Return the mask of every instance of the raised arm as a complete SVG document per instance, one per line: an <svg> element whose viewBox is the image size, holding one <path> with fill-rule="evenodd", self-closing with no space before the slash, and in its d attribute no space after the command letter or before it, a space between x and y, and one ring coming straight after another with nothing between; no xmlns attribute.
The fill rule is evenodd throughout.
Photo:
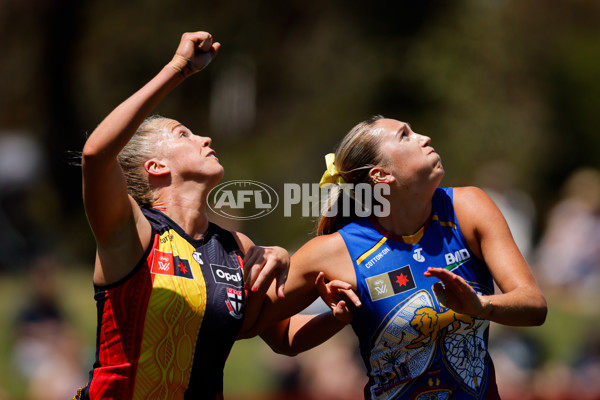
<svg viewBox="0 0 600 400"><path fill-rule="evenodd" d="M435 290L447 306L455 311L480 317L502 324L516 326L530 326L541 325L546 318L547 308L545 299L527 263L515 243L505 219L496 205L482 190L472 187L454 188L454 201L457 218L471 250L486 263L495 281L502 293L489 296L477 295L464 279L442 268L429 268L426 274L440 279L445 288L436 283Z"/></svg>
<svg viewBox="0 0 600 400"><path fill-rule="evenodd" d="M143 216L139 207L128 194L124 174L117 160L117 155L129 141L143 121L165 96L187 77L203 68L218 53L219 43L213 43L211 35L205 32L184 33L173 59L150 81L116 108L100 123L87 140L82 153L83 201L88 220L97 242L98 250L94 279L97 284L105 284L114 282L125 276L139 260L150 239L150 225Z"/></svg>

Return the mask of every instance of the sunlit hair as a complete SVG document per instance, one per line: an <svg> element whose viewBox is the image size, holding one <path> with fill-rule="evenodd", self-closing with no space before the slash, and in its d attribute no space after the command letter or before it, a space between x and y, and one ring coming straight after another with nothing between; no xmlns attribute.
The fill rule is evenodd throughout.
<svg viewBox="0 0 600 400"><path fill-rule="evenodd" d="M377 115L354 126L339 144L335 153L335 165L346 183L356 184L363 183L373 184L369 176L370 169L380 164L382 160L382 156L379 151L381 140L381 135L374 135L374 127L377 122L385 117ZM342 189L337 185L333 185L329 192L329 196L326 200L318 223L317 234L321 235L333 233L354 220L358 219L354 212L354 203L350 208L351 214L345 217L339 209L335 216L330 217L325 215L335 202L341 199Z"/></svg>
<svg viewBox="0 0 600 400"><path fill-rule="evenodd" d="M151 207L155 199L155 194L150 185L148 174L145 172L144 163L156 154L157 133L170 120L158 115L154 115L145 119L131 139L118 155L118 161L124 172L128 188L128 192L139 205Z"/></svg>

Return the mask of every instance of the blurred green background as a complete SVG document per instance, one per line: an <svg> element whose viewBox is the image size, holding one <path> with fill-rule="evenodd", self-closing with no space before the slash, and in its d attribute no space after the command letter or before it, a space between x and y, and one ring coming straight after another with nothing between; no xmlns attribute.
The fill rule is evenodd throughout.
<svg viewBox="0 0 600 400"><path fill-rule="evenodd" d="M73 343L78 343L85 375L93 357L95 316L91 275L95 246L82 209L80 175L74 152L81 150L86 137L108 112L152 77L171 58L183 31L207 30L224 46L211 66L175 90L155 112L179 120L196 133L211 136L226 173L224 180L251 179L265 183L280 192L284 183L316 182L324 169L323 158L354 124L377 113L409 122L415 131L430 136L447 169L443 186L476 185L500 191L510 189L526 199L526 226L523 247L547 295L551 307L547 323L539 328L516 330L519 340L537 351L525 362L530 393L516 398L534 398L542 386L564 382L569 391L586 386L588 369L581 373L581 358L584 353L600 355L599 345L587 341L598 326L597 265L584 269L591 274L585 290L576 283L561 285L561 272L539 266L550 215L563 196L566 181L581 168L600 169L600 73L600 3L593 0L576 0L557 2L501 0L413 1L289 1L217 2L151 1L3 0L0 7L0 251L0 399L36 399L28 377L15 364L15 348L21 334L16 322L35 296L32 271L45 271L41 282L51 283L63 317L73 326ZM281 382L282 359L271 355L259 339L236 343L226 371L226 398L248 398L276 393ZM251 221L214 220L228 228L241 230L260 244L279 244L293 251L315 234L315 220L298 215L286 219L281 208L263 218ZM587 248L596 246L600 238L588 236ZM566 231L562 241L567 241L574 231ZM592 191L592 182L582 186Z"/></svg>

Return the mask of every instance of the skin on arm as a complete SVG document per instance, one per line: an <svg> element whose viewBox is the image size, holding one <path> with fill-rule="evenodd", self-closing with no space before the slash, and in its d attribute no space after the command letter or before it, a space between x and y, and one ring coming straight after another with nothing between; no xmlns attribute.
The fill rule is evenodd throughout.
<svg viewBox="0 0 600 400"><path fill-rule="evenodd" d="M277 353L293 356L322 344L342 329L353 320L353 307L347 304L349 303L356 307L361 307L361 302L349 283L337 280L325 283L324 273L320 273L315 283L321 297L331 311L315 315L303 314L298 314L278 323L261 334L261 338Z"/></svg>
<svg viewBox="0 0 600 400"><path fill-rule="evenodd" d="M116 108L100 123L87 140L82 152L83 199L89 224L94 234L97 245L97 255L94 282L100 285L113 283L125 277L136 265L150 241L151 227L134 200L127 194L127 186L123 172L117 160L117 156L134 134L141 123L166 95L184 80L184 76L167 64L156 76ZM203 69L207 60L206 53L210 53L213 58L221 45L212 42L212 37L206 31L183 34L176 53L196 63L197 70Z"/></svg>
<svg viewBox="0 0 600 400"><path fill-rule="evenodd" d="M501 212L488 195L480 189L474 187L454 188L454 202L456 214L463 233L471 250L486 263L495 281L502 293L489 296L477 295L462 277L442 268L431 268L424 274L440 279L444 287L437 283L434 290L445 299L447 307L459 312L488 319L501 324L515 326L533 326L543 324L547 313L546 301L526 261L520 252L512 236L509 228Z"/></svg>
<svg viewBox="0 0 600 400"><path fill-rule="evenodd" d="M261 308L259 318L251 328L243 332L241 337L252 337L259 334L276 352L293 355L313 347L323 342L344 327L351 319L343 320L347 308L346 304L360 304L357 296L348 290L355 289L356 285L353 266L343 240L339 234L335 234L316 237L303 246L292 256L288 279L285 286L285 297L276 296L274 284L269 288ZM330 312L319 315L296 315L310 305L321 294L328 290L331 294L325 302L337 312L335 316ZM324 284L324 278L331 280L327 290Z"/></svg>

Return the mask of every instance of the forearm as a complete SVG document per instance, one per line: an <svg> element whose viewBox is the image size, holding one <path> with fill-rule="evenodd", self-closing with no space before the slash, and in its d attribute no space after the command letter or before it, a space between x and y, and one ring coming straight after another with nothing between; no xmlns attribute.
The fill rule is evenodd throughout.
<svg viewBox="0 0 600 400"><path fill-rule="evenodd" d="M330 311L316 315L312 315L298 314L280 323L262 334L260 335L274 351L278 353L293 356L318 346L326 341L346 326L346 324L337 320Z"/></svg>
<svg viewBox="0 0 600 400"><path fill-rule="evenodd" d="M481 312L477 316L500 324L514 326L538 326L544 323L547 312L547 307L545 299L541 293L533 293L527 290L521 290L517 289L508 293L486 296L479 296L482 306Z"/></svg>
<svg viewBox="0 0 600 400"><path fill-rule="evenodd" d="M167 64L157 75L136 92L114 109L97 127L87 140L84 149L84 156L105 159L114 159L120 151L131 138L143 121L162 100L178 85L183 81L184 77Z"/></svg>

